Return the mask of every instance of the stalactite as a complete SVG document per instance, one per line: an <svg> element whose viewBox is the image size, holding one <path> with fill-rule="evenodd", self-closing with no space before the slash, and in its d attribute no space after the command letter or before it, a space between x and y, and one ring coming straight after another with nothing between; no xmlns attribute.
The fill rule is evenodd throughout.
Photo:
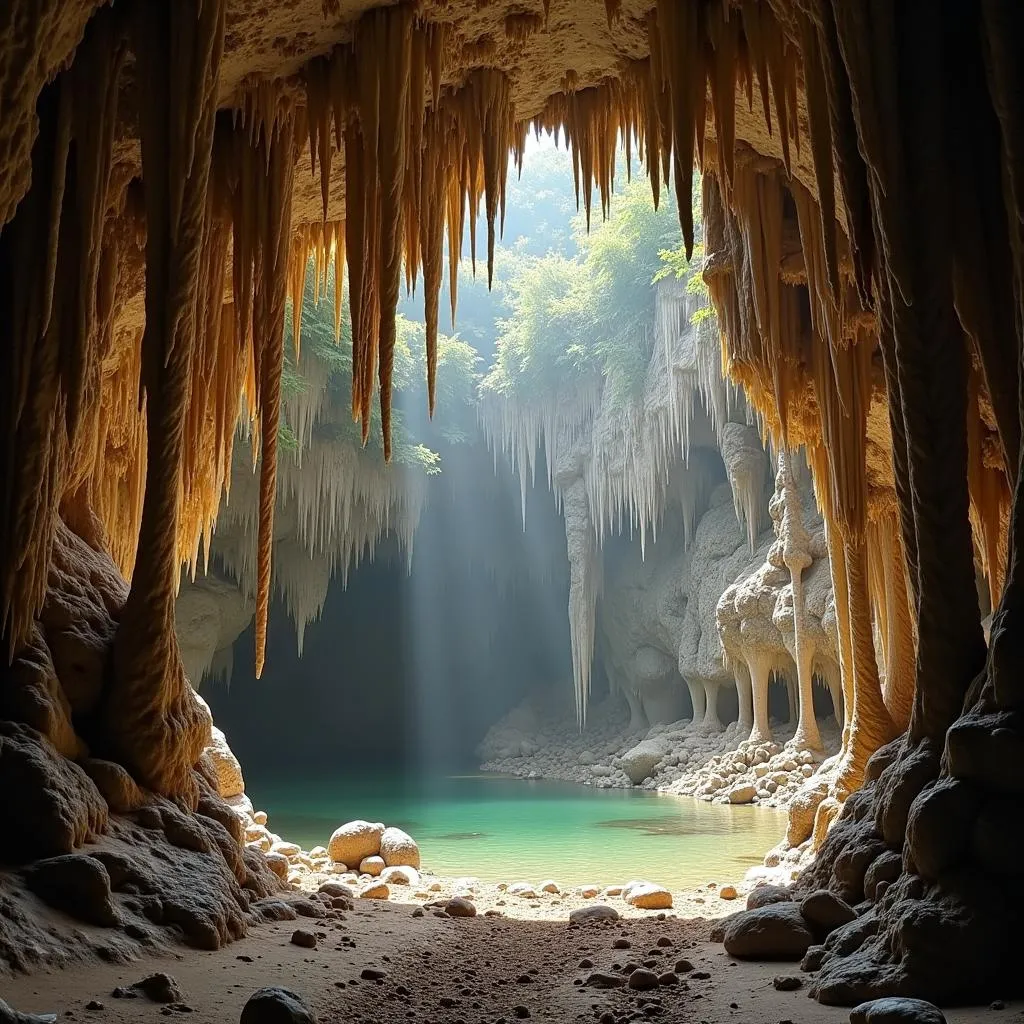
<svg viewBox="0 0 1024 1024"><path fill-rule="evenodd" d="M43 601L57 510L78 464L76 448L89 391L98 387L99 349L103 337L97 308L120 71L126 52L113 14L94 18L79 49L78 60L41 94L36 107L40 131L33 150L32 186L0 238L0 298L4 310L2 391L5 449L3 472L5 502L0 520L0 563L2 567L0 626L9 660L27 638Z"/></svg>
<svg viewBox="0 0 1024 1024"><path fill-rule="evenodd" d="M905 564L899 532L898 516L893 508L882 515L875 516L869 521L867 534L869 579L871 597L881 641L881 650L884 673L883 699L897 729L902 732L909 724L915 688L916 641L907 589Z"/></svg>
<svg viewBox="0 0 1024 1024"><path fill-rule="evenodd" d="M525 42L544 27L546 18L534 12L516 11L505 16L503 24L504 33L508 39L520 42Z"/></svg>
<svg viewBox="0 0 1024 1024"><path fill-rule="evenodd" d="M252 408L257 426L260 484L258 540L258 583L256 597L256 672L259 677L263 666L270 595L274 511L276 499L277 447L280 412L280 384L284 353L284 326L290 267L292 182L295 164L295 113L281 95L261 94L252 103L241 126L233 131L235 172L233 212L234 246L233 294L239 338L251 338L252 383Z"/></svg>

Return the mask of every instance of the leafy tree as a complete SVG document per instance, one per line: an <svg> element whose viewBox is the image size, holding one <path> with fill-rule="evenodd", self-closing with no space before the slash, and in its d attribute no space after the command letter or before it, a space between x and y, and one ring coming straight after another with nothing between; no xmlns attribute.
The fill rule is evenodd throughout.
<svg viewBox="0 0 1024 1024"><path fill-rule="evenodd" d="M685 256L674 198L670 192L663 195L659 208L655 210L648 181L636 178L612 197L609 218L586 231L582 213L574 219L575 255L549 253L541 258L524 253L503 285L503 297L508 316L499 321L495 361L481 386L485 392L535 396L603 377L614 402L626 402L641 390L653 343L654 285L666 275L685 277L691 270Z"/></svg>

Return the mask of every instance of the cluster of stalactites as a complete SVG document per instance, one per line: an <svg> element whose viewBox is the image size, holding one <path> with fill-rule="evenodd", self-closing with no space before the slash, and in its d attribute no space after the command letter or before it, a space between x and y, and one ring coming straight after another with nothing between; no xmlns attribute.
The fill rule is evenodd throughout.
<svg viewBox="0 0 1024 1024"><path fill-rule="evenodd" d="M650 530L655 538L672 483L670 470L678 463L687 464L690 456L690 431L696 411L703 405L718 435L727 422L748 417L744 401L736 386L723 379L715 340L706 326L691 321L703 301L680 281L664 280L655 288L655 346L641 396L623 403L603 403L600 385L579 387L571 396L560 392L541 399L532 396L526 401L507 395L489 397L479 408L479 419L494 455L504 454L519 477L524 528L528 488L536 484L536 470L543 452L548 487L561 509L560 469L581 465L598 549L608 534L638 535L643 550ZM751 529L759 533L763 516L763 487L741 508L748 509Z"/></svg>
<svg viewBox="0 0 1024 1024"><path fill-rule="evenodd" d="M365 560L372 561L382 540L393 536L410 566L414 539L426 497L423 475L382 465L375 454L363 453L344 440L320 441L300 458L283 458L279 468L278 514L295 525L288 536L274 542L273 590L281 596L295 625L300 657L306 625L321 614L330 581L337 577L346 588L350 574ZM246 476L239 476L231 502L223 507L217 524L226 538L216 548L221 562L245 593L253 596L258 590L258 561L254 538L258 521L258 501Z"/></svg>
<svg viewBox="0 0 1024 1024"><path fill-rule="evenodd" d="M477 69L457 89L441 91L442 57L447 27L419 22L409 5L370 11L358 21L353 42L311 62L304 71L308 132L314 170L319 167L325 218L335 149L343 152L346 202L345 241L348 257L353 354L352 414L362 424L364 443L369 433L371 400L378 387L386 459L391 453L391 392L395 339L395 314L404 270L406 286L413 288L422 268L426 307L428 393L432 412L437 358L438 300L443 274L444 235L447 229L453 315L456 292L455 283L467 216L474 259L476 214L483 200L488 228L488 278L492 276L496 229L504 215L505 185L510 150L521 152L524 130L517 125L508 80L496 69Z"/></svg>
<svg viewBox="0 0 1024 1024"><path fill-rule="evenodd" d="M8 658L26 641L43 602L58 510L62 505L69 516L83 503L80 494L97 459L102 363L112 349L113 294L117 278L116 250L108 248L109 195L119 79L126 52L124 33L110 12L102 11L92 20L73 65L42 92L37 105L38 133L33 152L32 187L0 235L0 306L5 311L0 326L0 416L3 426L3 506L0 512L0 627ZM128 516L137 531L140 511Z"/></svg>

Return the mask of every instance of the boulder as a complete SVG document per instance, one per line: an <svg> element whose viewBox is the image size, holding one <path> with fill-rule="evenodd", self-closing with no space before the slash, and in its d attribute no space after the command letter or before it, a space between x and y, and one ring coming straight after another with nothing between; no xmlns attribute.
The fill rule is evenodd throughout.
<svg viewBox="0 0 1024 1024"><path fill-rule="evenodd" d="M361 899L371 899L386 900L389 898L390 892L388 885L379 881L374 881L369 883L360 890L359 895Z"/></svg>
<svg viewBox="0 0 1024 1024"><path fill-rule="evenodd" d="M354 898L354 892L349 886L336 882L325 882L319 887L318 892L332 898L345 898L350 899Z"/></svg>
<svg viewBox="0 0 1024 1024"><path fill-rule="evenodd" d="M184 1003L185 999L184 994L173 977L163 972L158 972L144 978L130 986L130 990L141 994L151 1001L159 1004Z"/></svg>
<svg viewBox="0 0 1024 1024"><path fill-rule="evenodd" d="M668 745L665 739L661 737L646 739L637 744L621 756L618 765L633 785L639 785L652 776L656 766L668 752Z"/></svg>
<svg viewBox="0 0 1024 1024"><path fill-rule="evenodd" d="M260 989L251 996L243 1008L240 1019L240 1024L317 1024L317 1018L298 995L286 988L274 987Z"/></svg>
<svg viewBox="0 0 1024 1024"><path fill-rule="evenodd" d="M616 909L604 904L596 904L587 907L577 908L569 913L569 923L578 924L607 921L616 921L620 918Z"/></svg>
<svg viewBox="0 0 1024 1024"><path fill-rule="evenodd" d="M373 823L362 820L353 820L339 827L332 835L328 845L328 852L332 861L344 863L348 865L359 864L364 858L379 855L382 837L385 830L383 823Z"/></svg>
<svg viewBox="0 0 1024 1024"><path fill-rule="evenodd" d="M930 1003L919 999L890 997L865 1002L854 1008L850 1014L851 1024L947 1024L944 1015L938 1007Z"/></svg>
<svg viewBox="0 0 1024 1024"><path fill-rule="evenodd" d="M375 877L380 875L385 867L385 863L382 857L376 855L365 857L359 862L359 873L369 875Z"/></svg>
<svg viewBox="0 0 1024 1024"><path fill-rule="evenodd" d="M737 914L725 927L723 939L726 951L731 955L741 959L800 961L813 941L814 937L797 904L789 902L773 904Z"/></svg>
<svg viewBox="0 0 1024 1024"><path fill-rule="evenodd" d="M410 866L395 865L384 868L380 873L380 879L383 883L409 886L419 884L420 878L419 872L414 868Z"/></svg>
<svg viewBox="0 0 1024 1024"><path fill-rule="evenodd" d="M410 867L418 870L421 865L420 850L414 839L407 833L397 827L386 827L380 839L379 853L387 867L399 866Z"/></svg>
<svg viewBox="0 0 1024 1024"><path fill-rule="evenodd" d="M452 917L475 917L478 911L472 901L464 897L454 896L445 903L444 908L445 913Z"/></svg>
<svg viewBox="0 0 1024 1024"><path fill-rule="evenodd" d="M728 793L728 799L730 804L739 805L748 804L752 802L757 793L756 785L751 784L741 784L731 788Z"/></svg>
<svg viewBox="0 0 1024 1024"><path fill-rule="evenodd" d="M70 854L37 861L25 875L29 889L51 906L89 924L115 928L120 922L111 894L111 880L106 867L97 859L81 854Z"/></svg>
<svg viewBox="0 0 1024 1024"><path fill-rule="evenodd" d="M264 854L267 865L279 878L286 879L289 873L290 865L288 858L284 855L278 852L269 852Z"/></svg>
<svg viewBox="0 0 1024 1024"><path fill-rule="evenodd" d="M851 907L836 895L827 890L818 890L805 897L800 904L800 912L817 936L822 938L838 928L853 921L857 915Z"/></svg>
<svg viewBox="0 0 1024 1024"><path fill-rule="evenodd" d="M652 971L642 968L638 968L630 973L628 980L628 987L635 990L642 991L650 990L658 987L659 983L658 975Z"/></svg>
<svg viewBox="0 0 1024 1024"><path fill-rule="evenodd" d="M757 886L748 894L746 906L750 910L776 903L792 902L793 898L792 891L786 887L766 884Z"/></svg>
<svg viewBox="0 0 1024 1024"><path fill-rule="evenodd" d="M557 895L560 894L560 889L557 883L553 880L548 879L539 883L538 887L541 892Z"/></svg>
<svg viewBox="0 0 1024 1024"><path fill-rule="evenodd" d="M37 1014L33 1013L23 1013L13 1009L4 1000L0 998L0 1024L56 1024L58 1015L50 1013Z"/></svg>
<svg viewBox="0 0 1024 1024"><path fill-rule="evenodd" d="M530 899L536 898L536 892L533 886L529 883L520 881L510 884L507 891L509 895L520 896L518 897Z"/></svg>
<svg viewBox="0 0 1024 1024"><path fill-rule="evenodd" d="M630 905L640 909L657 910L670 909L673 905L672 894L665 888L649 881L639 880L630 882L623 890L622 899Z"/></svg>

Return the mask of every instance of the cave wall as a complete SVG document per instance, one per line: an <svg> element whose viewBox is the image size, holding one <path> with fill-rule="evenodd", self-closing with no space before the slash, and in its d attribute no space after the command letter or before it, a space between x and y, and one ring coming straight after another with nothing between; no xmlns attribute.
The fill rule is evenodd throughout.
<svg viewBox="0 0 1024 1024"><path fill-rule="evenodd" d="M294 10L195 0L107 5L15 2L3 10L0 140L0 417L3 426L0 607L14 733L28 714L59 738L76 669L50 676L39 630L65 551L79 551L70 576L86 580L85 544L122 583L108 591L118 614L100 640L93 721L70 724L148 792L194 810L205 793L197 769L209 736L209 719L194 701L173 634L173 602L180 571L212 528L227 472L240 397L261 445L255 642L260 670L271 584L284 307L312 247L323 266L344 237L350 286L362 305L355 319L353 411L368 431L376 381L386 436L402 252L425 274L429 324L435 316L446 221L458 236L466 196L496 223L510 157L530 126L565 129L587 207L595 184L605 202L619 129L635 138L650 170L688 196L695 161L705 165L706 278L721 325L724 360L780 452L804 445L826 522L848 730L813 817L819 859L808 879L860 896L863 881L845 853L859 843L861 867L890 852L903 866L861 931L826 958L813 993L836 1002L906 990L947 1000L992 994L1015 970L1008 924L1023 913L998 798L1019 795L1021 675L1018 669L1022 287L1021 6L1011 0L860 6L838 0L575 5L572 18L518 18L502 4L365 9L361 3L299 4ZM46 762L37 779L74 777L73 843L102 823L102 810L69 758L33 734L3 755ZM987 643L974 581L981 564L995 609ZM58 807L57 791L40 782L26 806ZM693 210L679 204L687 251L693 247ZM22 658L43 665L42 687L21 673Z"/></svg>

